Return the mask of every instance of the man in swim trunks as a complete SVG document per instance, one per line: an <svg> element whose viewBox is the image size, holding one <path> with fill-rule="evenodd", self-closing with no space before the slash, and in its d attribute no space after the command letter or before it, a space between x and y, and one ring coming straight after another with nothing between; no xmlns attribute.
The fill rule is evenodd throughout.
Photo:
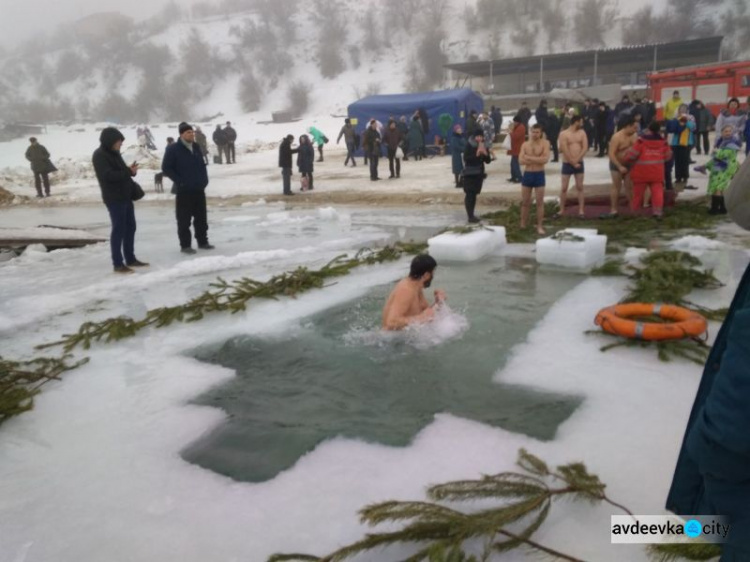
<svg viewBox="0 0 750 562"><path fill-rule="evenodd" d="M412 324L425 323L433 319L436 307L446 300L446 294L439 289L434 292L435 301L432 306L427 302L422 289L429 288L434 278L434 272L437 266L436 261L430 255L423 254L417 256L412 260L409 276L399 282L390 295L384 307L382 319L382 327L386 330L401 330Z"/></svg>
<svg viewBox="0 0 750 562"><path fill-rule="evenodd" d="M583 190L584 172L584 165L583 160L589 148L587 136L583 128L583 121L581 115L576 115L571 118L571 126L561 133L559 139L560 152L563 156L562 175L562 182L560 198L560 210L553 218L560 218L565 212L567 193L571 176L575 176L575 183L578 194L578 210L579 218L585 218L584 211L584 194Z"/></svg>
<svg viewBox="0 0 750 562"><path fill-rule="evenodd" d="M522 145L519 155L519 162L526 167L522 179L522 201L520 226L522 230L526 228L530 212L532 191L535 192L537 227L537 233L541 235L546 234L543 227L544 211L544 197L546 181L545 176L545 165L550 159L550 143L544 138L542 126L536 123L531 129L531 138Z"/></svg>
<svg viewBox="0 0 750 562"><path fill-rule="evenodd" d="M635 117L629 114L621 119L621 128L612 138L609 145L609 168L612 180L612 185L610 193L611 203L610 213L601 218L614 218L618 216L618 204L619 196L623 186L625 186L625 194L627 198L629 208L632 197L632 182L628 174L629 170L623 163L625 155L634 144L637 138L638 124Z"/></svg>

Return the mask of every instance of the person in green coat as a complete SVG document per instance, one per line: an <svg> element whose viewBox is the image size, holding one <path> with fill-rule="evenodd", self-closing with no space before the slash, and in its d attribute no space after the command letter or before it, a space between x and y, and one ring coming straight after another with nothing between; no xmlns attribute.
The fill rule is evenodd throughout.
<svg viewBox="0 0 750 562"><path fill-rule="evenodd" d="M50 188L49 173L56 171L56 169L50 160L50 155L46 148L38 142L35 137L31 137L29 146L25 154L26 159L30 162L32 171L34 175L35 185L38 199L45 196L50 197ZM44 187L44 195L42 191L42 183Z"/></svg>
<svg viewBox="0 0 750 562"><path fill-rule="evenodd" d="M308 132L313 138L313 143L317 144L319 155L317 162L324 162L323 151L323 145L327 143L329 140L323 133L314 127L309 127Z"/></svg>
<svg viewBox="0 0 750 562"><path fill-rule="evenodd" d="M416 160L420 160L423 158L425 146L423 129L418 116L415 115L412 119L409 130L408 141L409 151L414 154Z"/></svg>
<svg viewBox="0 0 750 562"><path fill-rule="evenodd" d="M733 130L731 126L727 126L721 133L722 137L712 158L705 166L700 166L694 169L702 173L709 173L708 193L711 197L711 206L708 214L727 214L724 199L724 193L740 167L736 156L741 149L741 142L732 134Z"/></svg>

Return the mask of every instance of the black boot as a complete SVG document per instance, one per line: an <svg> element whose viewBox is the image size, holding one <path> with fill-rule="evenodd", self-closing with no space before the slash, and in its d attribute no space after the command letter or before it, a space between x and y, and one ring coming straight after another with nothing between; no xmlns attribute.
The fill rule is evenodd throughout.
<svg viewBox="0 0 750 562"><path fill-rule="evenodd" d="M719 214L720 204L719 200L724 198L718 196L712 195L711 198L711 206L708 212L708 214L713 215Z"/></svg>
<svg viewBox="0 0 750 562"><path fill-rule="evenodd" d="M721 215L727 214L727 210L725 206L725 200L723 195L719 196L717 196L718 202L718 213L716 214L723 214Z"/></svg>

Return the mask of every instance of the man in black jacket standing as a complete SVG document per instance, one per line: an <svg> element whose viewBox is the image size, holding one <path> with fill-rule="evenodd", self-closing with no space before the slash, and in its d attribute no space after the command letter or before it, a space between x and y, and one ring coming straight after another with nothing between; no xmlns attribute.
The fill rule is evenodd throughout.
<svg viewBox="0 0 750 562"><path fill-rule="evenodd" d="M291 190L292 160L292 155L299 152L299 149L292 149L291 144L294 139L294 136L290 134L285 137L282 141L279 148L279 166L282 172L283 188L283 195L287 195L290 196L295 194Z"/></svg>
<svg viewBox="0 0 750 562"><path fill-rule="evenodd" d="M111 126L102 130L100 137L100 147L93 153L92 162L102 194L102 198L109 212L112 227L110 239L111 253L115 273L133 273L132 267L144 267L150 264L137 260L134 251L134 243L136 224L133 201L136 190L141 190L132 178L137 174L138 164L134 161L129 167L123 160L120 150L124 137L120 131Z"/></svg>
<svg viewBox="0 0 750 562"><path fill-rule="evenodd" d="M235 129L231 127L231 122L227 121L226 125L223 131L226 142L226 154L227 164L236 163L235 143L237 138L237 133Z"/></svg>
<svg viewBox="0 0 750 562"><path fill-rule="evenodd" d="M221 129L221 125L217 125L212 135L212 139L217 148L218 160L218 164L223 164L223 156L226 150L227 146L227 138L225 132ZM227 155L227 160L229 160L228 153Z"/></svg>
<svg viewBox="0 0 750 562"><path fill-rule="evenodd" d="M196 251L191 246L191 220L195 231L195 237L199 248L206 250L215 249L208 241L207 209L205 189L209 183L205 161L201 149L195 141L195 134L192 126L184 122L179 125L180 139L166 148L162 166L163 173L174 182L176 193L176 216L178 227L178 235L182 253L195 255Z"/></svg>
<svg viewBox="0 0 750 562"><path fill-rule="evenodd" d="M26 159L31 163L31 168L34 175L35 185L38 199L44 196L42 189L43 184L46 196L50 197L50 186L49 173L56 170L50 159L50 155L46 148L38 142L35 137L31 137L29 146L25 154Z"/></svg>

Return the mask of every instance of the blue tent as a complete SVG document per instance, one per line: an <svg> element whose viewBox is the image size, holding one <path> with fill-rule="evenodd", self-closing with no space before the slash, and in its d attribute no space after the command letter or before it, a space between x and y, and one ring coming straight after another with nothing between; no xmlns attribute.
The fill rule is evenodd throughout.
<svg viewBox="0 0 750 562"><path fill-rule="evenodd" d="M442 136L438 124L438 119L441 114L446 113L452 115L454 124L461 124L464 128L471 109L481 113L484 106L482 98L475 92L467 88L418 93L368 96L348 106L348 115L359 134L362 134L370 120L374 118L386 126L390 117L394 117L398 121L402 115L406 117L409 124L415 111L422 109L426 111L429 121L429 129L425 137L427 144L432 144L436 134Z"/></svg>

